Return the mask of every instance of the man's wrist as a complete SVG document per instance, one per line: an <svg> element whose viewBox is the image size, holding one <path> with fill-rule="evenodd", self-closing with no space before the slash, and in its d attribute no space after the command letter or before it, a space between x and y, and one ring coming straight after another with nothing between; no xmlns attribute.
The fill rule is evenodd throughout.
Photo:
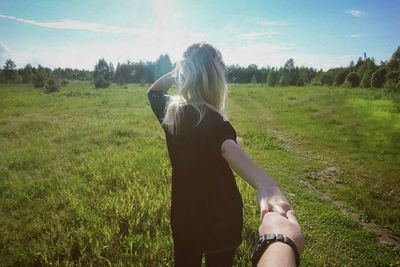
<svg viewBox="0 0 400 267"><path fill-rule="evenodd" d="M290 258L294 258L295 262L295 266L299 266L300 260L300 258L298 250L296 245L291 238L288 237L281 234L269 233L268 234L262 235L260 237L258 241L252 256L252 266L256 266L260 260L262 256L266 254L266 250L272 245L278 243L285 246L286 248L285 249L289 248L292 251L287 253L293 256ZM272 249L273 251L277 249ZM271 253L270 251L268 254Z"/></svg>
<svg viewBox="0 0 400 267"><path fill-rule="evenodd" d="M280 242L275 242L271 244L267 247L266 253L275 253L275 251L280 252L288 253L293 256L293 260L295 260L295 255L293 249L288 245L284 243Z"/></svg>

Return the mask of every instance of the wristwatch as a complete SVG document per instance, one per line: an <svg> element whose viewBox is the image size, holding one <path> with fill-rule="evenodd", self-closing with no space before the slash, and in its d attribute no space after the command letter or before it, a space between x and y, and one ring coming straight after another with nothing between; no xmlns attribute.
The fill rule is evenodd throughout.
<svg viewBox="0 0 400 267"><path fill-rule="evenodd" d="M255 248L251 259L253 267L256 267L261 257L268 247L271 244L275 242L280 242L284 243L288 245L293 249L295 256L296 266L298 267L300 263L300 258L297 247L296 246L294 242L288 237L282 235L282 234L269 233L261 236L260 237Z"/></svg>

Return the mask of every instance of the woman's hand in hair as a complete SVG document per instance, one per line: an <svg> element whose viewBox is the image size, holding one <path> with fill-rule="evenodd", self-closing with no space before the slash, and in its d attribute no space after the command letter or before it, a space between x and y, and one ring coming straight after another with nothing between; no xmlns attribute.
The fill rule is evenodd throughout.
<svg viewBox="0 0 400 267"><path fill-rule="evenodd" d="M161 77L156 81L155 81L149 89L148 91L164 91L166 92L171 86L175 84L176 86L175 70L172 71L166 74Z"/></svg>

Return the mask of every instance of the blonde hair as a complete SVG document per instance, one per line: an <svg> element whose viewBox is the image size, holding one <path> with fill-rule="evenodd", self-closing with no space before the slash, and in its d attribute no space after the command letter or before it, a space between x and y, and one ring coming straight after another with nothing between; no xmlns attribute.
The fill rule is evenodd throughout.
<svg viewBox="0 0 400 267"><path fill-rule="evenodd" d="M183 58L177 65L175 69L175 76L177 80L178 88L178 95L172 97L167 104L166 111L163 123L171 134L177 135L179 130L182 108L186 105L191 105L198 114L199 119L195 126L199 125L201 121L205 116L207 111L206 106L219 113L226 121L226 102L228 91L225 76L226 67L223 61L221 52L209 44L203 42L194 44L188 47L184 53Z"/></svg>

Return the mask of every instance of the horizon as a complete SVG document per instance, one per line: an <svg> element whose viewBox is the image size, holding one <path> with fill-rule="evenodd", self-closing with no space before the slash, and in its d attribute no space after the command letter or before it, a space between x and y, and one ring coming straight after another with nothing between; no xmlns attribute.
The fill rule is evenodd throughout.
<svg viewBox="0 0 400 267"><path fill-rule="evenodd" d="M114 64L130 61L154 61L162 54L168 54L173 62L177 62L187 47L193 43L203 41L210 43L220 50L227 65L237 64L245 67L253 63L260 67L280 67L290 58L294 59L296 66L302 66L325 70L336 67L348 66L351 60L355 61L365 53L379 62L389 60L392 54L400 44L400 22L396 16L400 11L400 1L339 1L332 3L305 1L300 2L290 1L253 1L250 6L246 1L229 2L225 0L216 3L210 0L200 2L175 0L129 1L100 2L96 1L71 1L59 3L41 0L32 4L27 1L0 2L0 63L2 67L8 58L12 59L20 69L28 63L52 68L56 67L91 70L101 57Z"/></svg>

